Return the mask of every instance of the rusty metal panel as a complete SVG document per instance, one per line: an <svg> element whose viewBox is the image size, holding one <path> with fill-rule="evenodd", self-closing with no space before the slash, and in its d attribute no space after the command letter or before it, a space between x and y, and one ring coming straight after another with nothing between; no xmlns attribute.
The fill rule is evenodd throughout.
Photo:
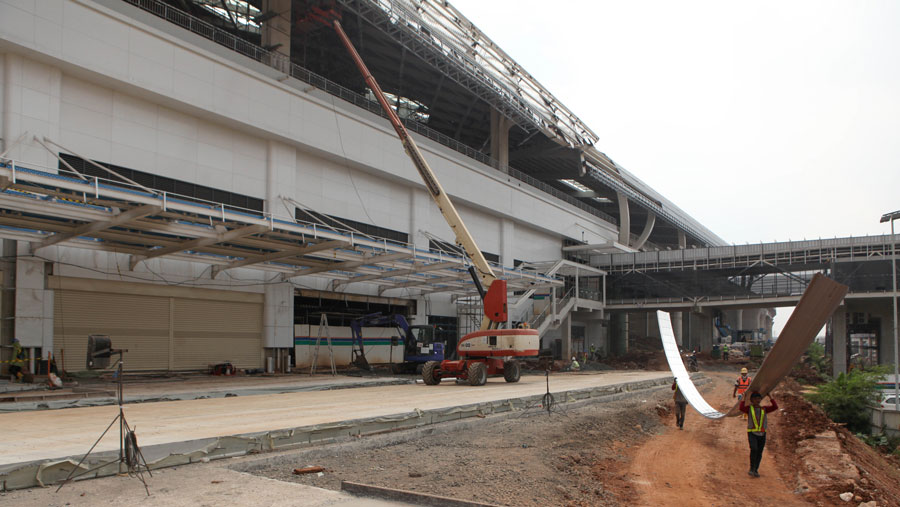
<svg viewBox="0 0 900 507"><path fill-rule="evenodd" d="M748 393L757 391L764 396L774 389L783 377L787 375L840 304L849 288L828 278L821 274L815 274L774 345L765 358L748 389ZM726 414L731 416L739 414L738 403Z"/></svg>

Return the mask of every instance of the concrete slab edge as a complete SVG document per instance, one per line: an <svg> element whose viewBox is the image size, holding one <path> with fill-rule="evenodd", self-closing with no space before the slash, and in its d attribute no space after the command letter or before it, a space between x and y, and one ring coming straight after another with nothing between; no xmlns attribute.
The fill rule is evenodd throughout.
<svg viewBox="0 0 900 507"><path fill-rule="evenodd" d="M421 410L381 417L357 419L325 424L154 445L141 447L151 470L213 460L336 442L343 439L416 428L469 418L526 410L540 405L543 394L431 410ZM81 455L59 458L0 465L0 490L10 490L55 484L65 479L76 466ZM631 382L553 393L557 404L561 403L578 405L599 398L618 397L630 392L662 386L671 382L670 376L657 379ZM74 473L78 474L117 457L117 450L91 454ZM78 480L114 475L118 472L116 463L93 471Z"/></svg>
<svg viewBox="0 0 900 507"><path fill-rule="evenodd" d="M435 507L498 507L493 504L489 504L463 500L411 491L383 487L345 481L341 481L341 490L359 496L409 503L415 505Z"/></svg>

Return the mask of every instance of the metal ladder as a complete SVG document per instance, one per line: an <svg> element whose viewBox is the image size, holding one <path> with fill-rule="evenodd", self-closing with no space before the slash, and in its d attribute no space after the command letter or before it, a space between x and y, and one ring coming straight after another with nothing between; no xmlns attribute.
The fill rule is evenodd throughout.
<svg viewBox="0 0 900 507"><path fill-rule="evenodd" d="M335 364L333 346L328 323L327 314L323 313L321 316L318 333L316 340L314 355L310 368L310 375L314 375L316 371L320 347L324 328L324 336L326 339L330 357L331 371L332 375L336 375L336 368Z"/></svg>

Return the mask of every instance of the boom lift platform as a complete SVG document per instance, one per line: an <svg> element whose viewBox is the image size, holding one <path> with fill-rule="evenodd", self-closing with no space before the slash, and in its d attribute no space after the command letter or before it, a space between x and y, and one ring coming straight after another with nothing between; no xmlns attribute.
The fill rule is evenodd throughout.
<svg viewBox="0 0 900 507"><path fill-rule="evenodd" d="M488 375L503 374L506 382L517 382L520 377L520 368L517 357L538 356L539 336L536 329L500 329L508 321L506 281L498 279L478 247L440 183L362 59L343 29L340 20L341 16L334 3L326 1L312 7L304 21L324 24L333 28L390 121L408 155L416 168L426 187L455 236L457 244L461 246L472 264L468 270L483 301L484 315L480 330L467 334L461 338L457 347L458 360L429 361L423 367L422 374L425 385L436 385L444 378L454 378L467 380L471 386L485 385Z"/></svg>

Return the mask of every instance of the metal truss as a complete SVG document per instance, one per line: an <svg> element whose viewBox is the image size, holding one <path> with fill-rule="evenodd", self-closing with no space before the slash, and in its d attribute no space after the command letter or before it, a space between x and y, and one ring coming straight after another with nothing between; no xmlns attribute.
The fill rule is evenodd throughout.
<svg viewBox="0 0 900 507"><path fill-rule="evenodd" d="M396 0L339 0L340 4L364 19L410 51L499 111L528 133L539 131L560 143L572 147L591 145L597 141L597 136L538 82L461 14L446 3L429 0L400 1Z"/></svg>

